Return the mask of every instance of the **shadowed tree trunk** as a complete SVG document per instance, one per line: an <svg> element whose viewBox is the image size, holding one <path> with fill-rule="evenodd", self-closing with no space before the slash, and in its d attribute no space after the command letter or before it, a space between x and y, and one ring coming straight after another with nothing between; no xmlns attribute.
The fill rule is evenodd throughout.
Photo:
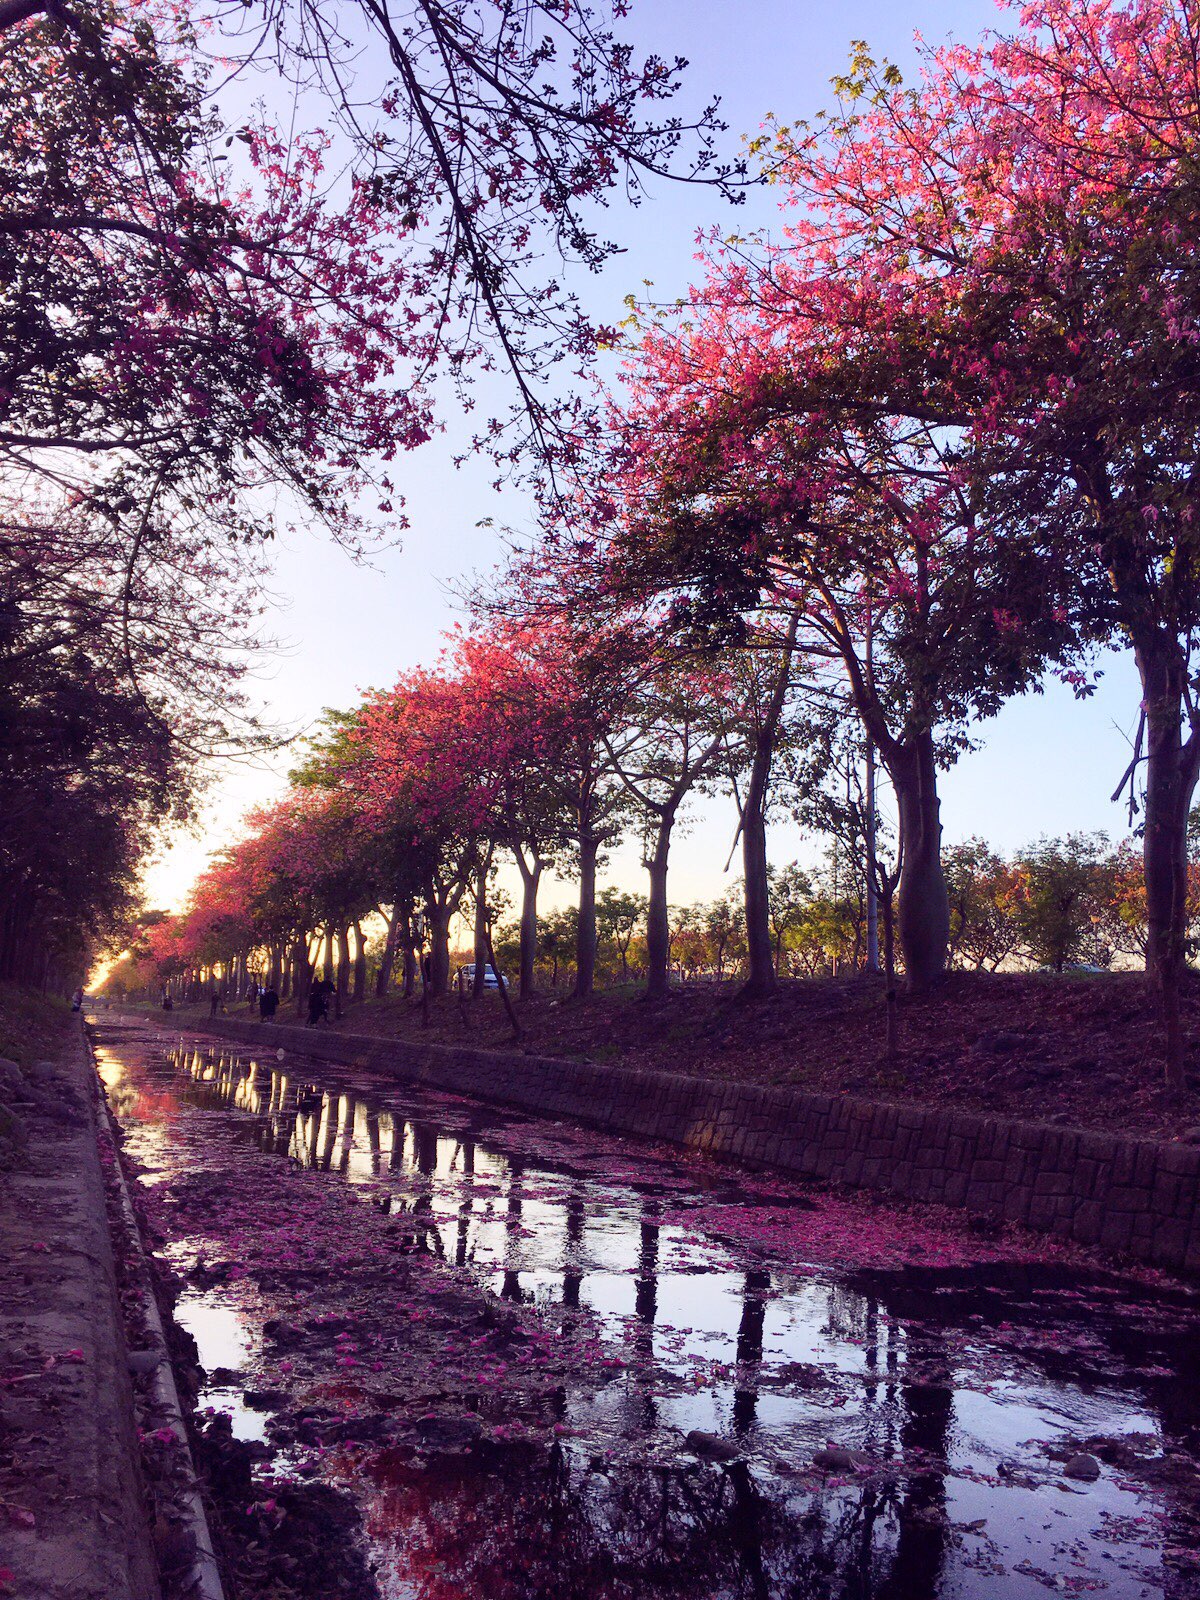
<svg viewBox="0 0 1200 1600"><path fill-rule="evenodd" d="M452 916L451 906L432 897L427 909L430 932L430 973L429 990L432 997L439 998L448 994L450 972L449 927Z"/></svg>
<svg viewBox="0 0 1200 1600"><path fill-rule="evenodd" d="M534 992L537 949L537 895L544 863L534 850L529 860L519 845L513 852L522 880L522 901L520 923L519 996L523 1001L531 998Z"/></svg>
<svg viewBox="0 0 1200 1600"><path fill-rule="evenodd" d="M358 1004L365 999L367 982L367 964L366 941L360 921L356 920L354 924L355 940L355 958L353 972L353 1001Z"/></svg>
<svg viewBox="0 0 1200 1600"><path fill-rule="evenodd" d="M764 713L756 719L753 734L752 759L746 793L741 809L741 824L745 914L747 938L747 978L741 993L752 998L770 996L777 987L770 914L766 833L766 816L772 760L779 726L786 701L800 620L798 611L791 616L771 696Z"/></svg>
<svg viewBox="0 0 1200 1600"><path fill-rule="evenodd" d="M950 937L950 905L941 859L940 800L937 785L936 749L933 728L922 728L914 718L900 738L891 731L874 682L868 680L848 629L838 636L853 698L864 727L888 773L896 797L898 817L898 842L901 870L897 888L896 935L904 961L907 989L913 993L924 993L946 969Z"/></svg>
<svg viewBox="0 0 1200 1600"><path fill-rule="evenodd" d="M596 919L596 879L599 842L590 831L585 829L579 839L580 863L580 884L579 913L576 948L576 978L574 993L577 998L585 998L593 995L597 944Z"/></svg>
<svg viewBox="0 0 1200 1600"><path fill-rule="evenodd" d="M941 861L941 826L933 734L925 731L902 743L894 742L885 759L896 795L902 865L897 893L897 933L904 961L908 989L921 994L945 971L950 935L949 899Z"/></svg>
<svg viewBox="0 0 1200 1600"><path fill-rule="evenodd" d="M742 992L750 997L762 997L772 994L777 986L771 931L765 818L766 772L760 776L753 768L742 813L742 851L745 917L747 938L747 977ZM756 752L755 767L760 762Z"/></svg>
<svg viewBox="0 0 1200 1600"><path fill-rule="evenodd" d="M307 934L301 934L295 941L293 947L293 965L295 977L294 983L297 1015L302 1015L306 1009L313 980L314 970L309 958L309 940Z"/></svg>
<svg viewBox="0 0 1200 1600"><path fill-rule="evenodd" d="M662 807L658 814L653 853L647 864L649 887L647 914L647 974L646 993L648 998L663 998L670 992L670 936L668 890L668 872L671 838L677 807L673 804Z"/></svg>
<svg viewBox="0 0 1200 1600"><path fill-rule="evenodd" d="M477 874L474 914L473 947L474 968L472 994L474 999L480 999L484 995L488 961L488 876L491 863L492 853L490 849L480 863Z"/></svg>
<svg viewBox="0 0 1200 1600"><path fill-rule="evenodd" d="M379 969L376 976L375 985L376 998L381 999L386 996L395 962L400 928L400 907L398 901L393 907L391 916L387 920L387 930Z"/></svg>
<svg viewBox="0 0 1200 1600"><path fill-rule="evenodd" d="M1200 736L1191 724L1187 668L1176 639L1162 634L1136 642L1135 653L1142 684L1146 721L1146 778L1143 847L1147 921L1147 976L1160 1008L1164 1037L1165 1080L1169 1087L1180 1090L1184 1084L1184 1043L1181 1018L1181 989L1186 967L1188 903L1187 822L1200 770Z"/></svg>
<svg viewBox="0 0 1200 1600"><path fill-rule="evenodd" d="M337 929L337 958L335 1000L335 1018L341 1021L349 991L351 972L349 925L343 924Z"/></svg>

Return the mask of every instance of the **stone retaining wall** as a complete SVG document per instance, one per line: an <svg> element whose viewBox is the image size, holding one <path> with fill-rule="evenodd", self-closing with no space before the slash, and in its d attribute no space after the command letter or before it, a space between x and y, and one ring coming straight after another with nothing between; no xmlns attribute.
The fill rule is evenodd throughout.
<svg viewBox="0 0 1200 1600"><path fill-rule="evenodd" d="M1200 1271L1200 1148L949 1111L524 1055L225 1019L195 1023L180 1024L244 1043L286 1048L548 1116L569 1118L622 1134L657 1139L801 1176L879 1189L910 1199L958 1206L1171 1268Z"/></svg>

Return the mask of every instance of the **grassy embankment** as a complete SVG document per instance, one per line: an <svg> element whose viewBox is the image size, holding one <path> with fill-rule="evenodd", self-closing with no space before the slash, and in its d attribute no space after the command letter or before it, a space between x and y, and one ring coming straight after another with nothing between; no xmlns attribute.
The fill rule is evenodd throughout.
<svg viewBox="0 0 1200 1600"><path fill-rule="evenodd" d="M926 998L900 1000L898 1056L886 1060L883 987L870 979L787 981L771 1002L747 1004L739 1000L735 984L695 983L684 986L664 1002L646 1003L633 985L604 991L582 1003L550 990L517 1007L522 1026L521 1049L542 1055L980 1110L1063 1123L1200 1139L1200 979L1185 998L1185 1020L1191 1041L1188 1091L1173 1097L1160 1086L1159 1039L1153 1007L1140 974L1069 975L955 973ZM450 998L432 1005L429 1026L423 1027L420 1005L396 997L349 1006L335 1029L489 1048L510 1048L512 1036L499 997L490 993L477 1001ZM208 1003L172 1012L175 1026L208 1018ZM295 1025L294 1007L284 1005L277 1021ZM251 1008L236 1004L227 1014L248 1019Z"/></svg>
<svg viewBox="0 0 1200 1600"><path fill-rule="evenodd" d="M25 1139L21 1115L12 1103L22 1097L22 1070L38 1060L56 1057L71 1033L71 1012L68 1002L8 985L0 985L0 1170L12 1164Z"/></svg>

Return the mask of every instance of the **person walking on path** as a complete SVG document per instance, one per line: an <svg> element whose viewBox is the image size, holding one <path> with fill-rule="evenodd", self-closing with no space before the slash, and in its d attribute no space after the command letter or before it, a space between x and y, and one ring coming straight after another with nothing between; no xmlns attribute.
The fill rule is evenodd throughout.
<svg viewBox="0 0 1200 1600"><path fill-rule="evenodd" d="M72 996L72 1009L75 1013L81 1011L84 997L84 992L82 987L77 987Z"/></svg>
<svg viewBox="0 0 1200 1600"><path fill-rule="evenodd" d="M314 982L309 993L309 1007L308 1026L314 1026L323 1020L328 1024L330 1000L335 991L335 985L331 979L323 978Z"/></svg>
<svg viewBox="0 0 1200 1600"><path fill-rule="evenodd" d="M259 1003L260 1021L267 1023L273 1023L279 1002L279 996L274 986L269 986L260 993Z"/></svg>
<svg viewBox="0 0 1200 1600"><path fill-rule="evenodd" d="M219 989L214 985L210 993L210 1018L215 1018L221 1006L221 994Z"/></svg>

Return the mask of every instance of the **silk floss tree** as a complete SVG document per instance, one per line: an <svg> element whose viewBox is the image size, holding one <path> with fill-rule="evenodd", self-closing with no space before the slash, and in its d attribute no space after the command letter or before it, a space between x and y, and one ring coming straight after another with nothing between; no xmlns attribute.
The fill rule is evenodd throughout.
<svg viewBox="0 0 1200 1600"><path fill-rule="evenodd" d="M897 929L908 985L915 992L928 987L946 966L950 914L941 864L938 768L965 747L968 721L993 713L1008 696L1036 686L1047 663L1075 644L1061 593L1068 578L1035 530L1019 535L1000 525L971 486L963 428L936 427L891 408L877 376L881 361L892 359L879 328L878 285L867 280L827 290L811 252L798 242L753 260L718 261L683 317L648 328L630 375L627 403L620 418L622 468L615 540L626 582L672 593L706 625L738 634L757 613L789 618L809 664L830 663L889 775L897 799L900 858Z"/></svg>
<svg viewBox="0 0 1200 1600"><path fill-rule="evenodd" d="M1184 0L1043 0L1009 10L1012 31L981 46L925 51L921 80L911 90L862 52L844 86L847 102L819 138L782 132L773 156L812 218L794 223L809 250L820 252L822 279L836 289L874 280L888 303L886 337L909 358L878 369L890 409L970 433L973 492L999 531L1042 528L1060 567L1077 572L1084 590L1079 626L1131 650L1140 680L1143 726L1128 777L1139 785L1146 885L1147 968L1162 1006L1167 1082L1181 1085L1185 1058L1179 999L1187 948L1187 819L1200 768L1195 656L1200 639L1200 580L1194 500L1200 456L1200 282L1196 246L1200 205L1195 155L1200 112L1200 51L1193 8Z"/></svg>

